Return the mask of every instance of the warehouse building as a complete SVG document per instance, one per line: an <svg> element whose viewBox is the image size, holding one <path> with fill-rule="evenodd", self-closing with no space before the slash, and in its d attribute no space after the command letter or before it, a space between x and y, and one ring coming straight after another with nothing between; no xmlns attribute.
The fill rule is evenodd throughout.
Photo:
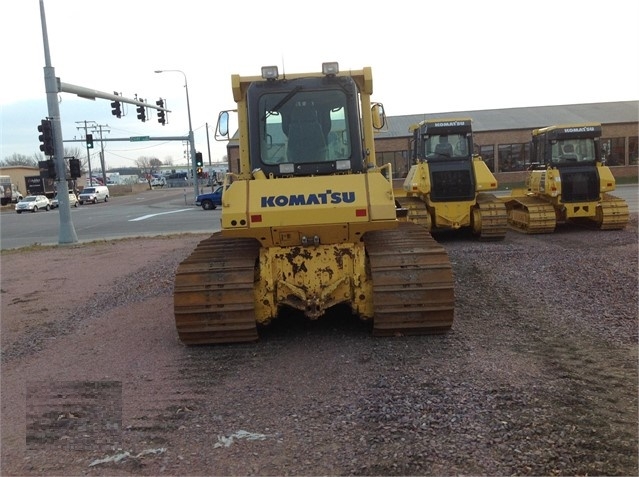
<svg viewBox="0 0 639 477"><path fill-rule="evenodd" d="M527 167L530 163L530 142L533 129L559 124L601 123L603 134L601 141L603 148L607 151L606 160L616 177L637 176L639 123L639 101L614 102L517 108L420 114L387 117L387 122L383 130L376 133L376 151L378 164L392 163L394 179L404 178L410 166L410 144L412 137L408 127L426 119L447 118L471 118L473 122L475 152L479 153L500 182L506 183L523 181ZM239 145L237 140L232 140L228 147L229 168L233 172L239 171Z"/></svg>
<svg viewBox="0 0 639 477"><path fill-rule="evenodd" d="M530 163L530 142L533 129L560 124L602 123L601 147L607 151L606 162L616 176L637 175L639 122L639 101L614 102L502 109L421 114L388 117L385 130L376 134L376 149L378 164L392 163L395 178L404 177L410 166L409 159L410 142L412 138L409 127L426 119L471 118L473 122L475 152L480 154L489 167L501 182L516 182L522 180Z"/></svg>

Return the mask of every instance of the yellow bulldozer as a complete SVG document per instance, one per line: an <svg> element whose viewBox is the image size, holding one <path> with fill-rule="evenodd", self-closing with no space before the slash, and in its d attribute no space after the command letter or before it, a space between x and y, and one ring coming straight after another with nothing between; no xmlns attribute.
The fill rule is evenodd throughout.
<svg viewBox="0 0 639 477"><path fill-rule="evenodd" d="M407 212L407 220L420 225L434 233L446 230L470 229L475 236L482 240L503 240L508 227L506 206L495 195L489 192L498 189L498 182L481 157L473 152L472 120L468 118L452 118L448 119L429 119L412 126L411 155L412 165L403 183L403 188L395 190L397 201Z"/></svg>
<svg viewBox="0 0 639 477"><path fill-rule="evenodd" d="M277 67L263 67L261 76L232 76L232 93L238 109L239 170L226 174L221 209L221 231L202 241L175 271L174 311L178 336L184 344L244 342L258 340L258 327L274 320L285 306L310 319L318 319L334 305L347 304L354 315L372 322L373 335L384 336L446 332L452 325L454 312L454 292L452 268L446 252L424 228L398 219L389 164L378 166L375 159L374 130L384 126L385 117L381 103L371 103L373 84L371 67L341 72L337 63L323 63L321 72L279 74ZM220 112L215 138L228 139L230 111Z"/></svg>
<svg viewBox="0 0 639 477"><path fill-rule="evenodd" d="M600 123L577 124L558 125L532 130L531 163L527 173L525 189L513 189L510 196L502 197L507 207L509 224L513 229L529 234L552 233L558 223L578 223L605 230L623 229L628 224L629 214L627 202L609 193L615 190L616 180L605 163L600 141L602 130Z"/></svg>

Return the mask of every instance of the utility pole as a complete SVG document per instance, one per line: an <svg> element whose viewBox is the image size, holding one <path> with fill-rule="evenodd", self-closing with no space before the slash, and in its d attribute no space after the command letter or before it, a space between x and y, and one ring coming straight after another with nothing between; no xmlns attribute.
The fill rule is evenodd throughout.
<svg viewBox="0 0 639 477"><path fill-rule="evenodd" d="M87 142L85 140L85 144L87 153L88 164L89 180L89 185L92 185L92 174L90 154L90 150ZM79 124L84 123L84 127L77 127L77 129L84 129L85 138L87 137L88 131L88 123L95 123L95 121L89 121L85 120L83 121L76 121L76 124L81 123Z"/></svg>
<svg viewBox="0 0 639 477"><path fill-rule="evenodd" d="M209 169L211 168L212 164L211 152L210 145L209 130L208 123L206 123L206 128L207 144L209 163Z"/></svg>
<svg viewBox="0 0 639 477"><path fill-rule="evenodd" d="M94 131L99 131L101 151L100 153L100 157L102 172L102 176L103 182L105 185L107 181L106 174L106 166L104 158L104 147L103 132L109 133L110 133L110 130L105 130L103 131L103 127L107 128L109 125L94 125Z"/></svg>
<svg viewBox="0 0 639 477"><path fill-rule="evenodd" d="M206 124L206 128L207 146L209 163L208 178L208 182L211 186L211 191L213 191L217 180L216 176L214 181L212 175L213 174L217 175L212 170L212 163L210 143L209 133L208 122Z"/></svg>

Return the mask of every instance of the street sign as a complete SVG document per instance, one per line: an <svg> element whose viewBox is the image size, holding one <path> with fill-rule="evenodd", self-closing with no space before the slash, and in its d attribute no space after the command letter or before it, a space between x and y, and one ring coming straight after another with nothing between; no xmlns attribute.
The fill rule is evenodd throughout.
<svg viewBox="0 0 639 477"><path fill-rule="evenodd" d="M150 140L150 136L133 136L135 137L130 137L130 141L132 142L143 141L148 141Z"/></svg>

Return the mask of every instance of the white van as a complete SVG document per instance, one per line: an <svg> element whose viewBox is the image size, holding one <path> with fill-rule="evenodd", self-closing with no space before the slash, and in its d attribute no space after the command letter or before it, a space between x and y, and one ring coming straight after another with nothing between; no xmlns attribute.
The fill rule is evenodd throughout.
<svg viewBox="0 0 639 477"><path fill-rule="evenodd" d="M90 187L85 187L79 195L79 200L80 206L86 202L91 203L96 203L100 201L108 202L109 198L109 191L108 187L104 186L92 186Z"/></svg>

